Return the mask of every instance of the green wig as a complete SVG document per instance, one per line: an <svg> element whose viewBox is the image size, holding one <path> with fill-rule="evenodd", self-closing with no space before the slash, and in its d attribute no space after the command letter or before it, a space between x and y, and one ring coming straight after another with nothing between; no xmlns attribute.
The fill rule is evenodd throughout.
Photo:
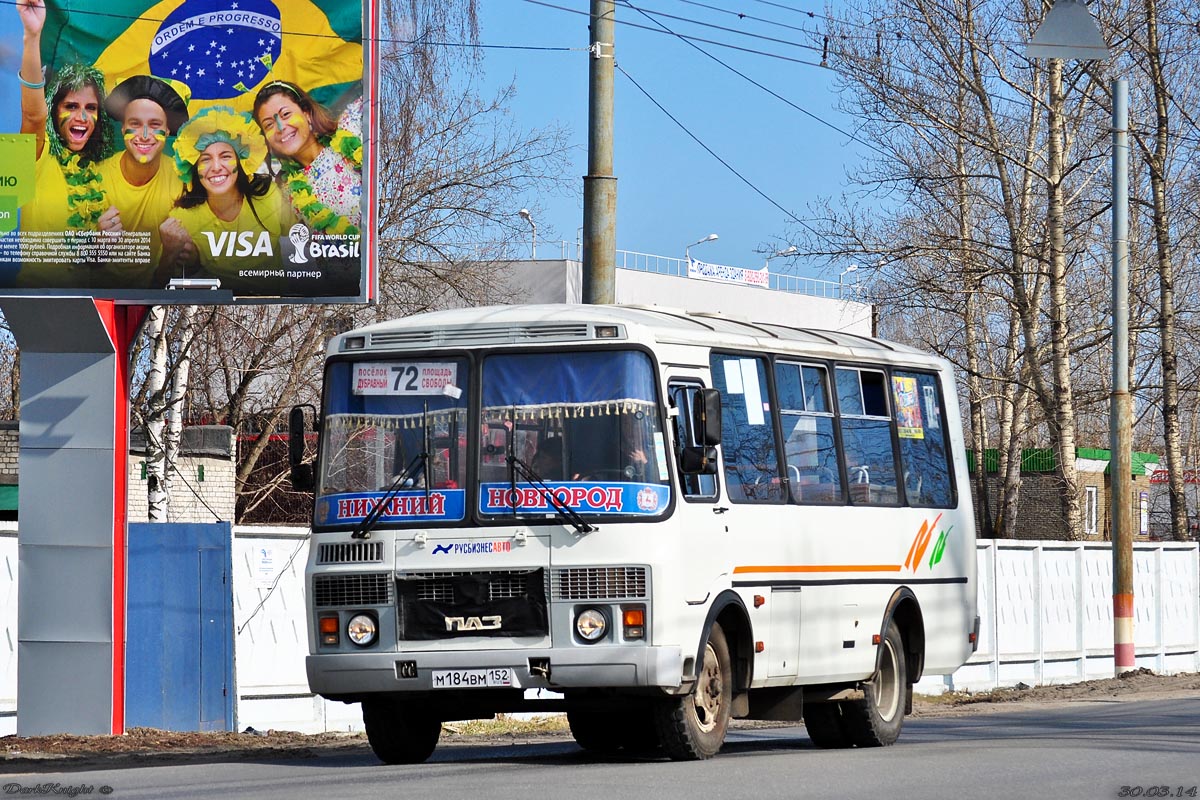
<svg viewBox="0 0 1200 800"><path fill-rule="evenodd" d="M61 162L73 154L63 141L58 130L56 107L70 91L79 91L90 86L96 91L99 108L103 109L106 97L104 73L94 67L78 63L66 64L58 71L54 81L47 90L48 115L46 125L50 152ZM99 162L114 152L112 130L107 121L98 110L93 133L79 154L84 161Z"/></svg>

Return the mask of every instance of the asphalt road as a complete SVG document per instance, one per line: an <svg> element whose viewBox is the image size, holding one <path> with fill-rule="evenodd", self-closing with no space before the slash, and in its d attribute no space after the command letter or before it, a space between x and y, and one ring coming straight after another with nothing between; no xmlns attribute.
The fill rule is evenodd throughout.
<svg viewBox="0 0 1200 800"><path fill-rule="evenodd" d="M565 798L569 800L706 800L710 798L930 799L1011 798L1057 800L1135 797L1200 797L1200 696L1173 700L1091 702L1010 712L909 719L897 746L872 750L824 751L813 748L801 727L734 731L719 757L702 763L674 763L660 759L611 759L588 756L567 739L524 745L453 745L439 748L428 764L386 768L367 753L327 755L308 759L247 761L228 763L148 766L58 774L12 774L0 777L0 796L62 796L130 798L254 798L285 800L395 797L427 800Z"/></svg>

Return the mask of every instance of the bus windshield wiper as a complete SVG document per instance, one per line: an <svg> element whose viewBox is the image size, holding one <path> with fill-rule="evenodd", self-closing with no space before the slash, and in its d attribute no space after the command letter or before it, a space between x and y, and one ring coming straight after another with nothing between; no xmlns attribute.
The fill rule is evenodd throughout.
<svg viewBox="0 0 1200 800"><path fill-rule="evenodd" d="M407 481L414 477L427 461L429 452L423 451L416 455L396 478L384 494L363 520L355 529L351 535L352 539L369 539L371 531L378 522L391 499L397 494Z"/></svg>
<svg viewBox="0 0 1200 800"><path fill-rule="evenodd" d="M585 521L580 514L556 496L554 492L534 470L531 466L510 452L507 457L508 464L512 473L519 473L523 480L533 485L552 507L560 519L573 526L578 533L585 534L599 529ZM513 484L514 488L513 497L514 514L517 505L514 479Z"/></svg>

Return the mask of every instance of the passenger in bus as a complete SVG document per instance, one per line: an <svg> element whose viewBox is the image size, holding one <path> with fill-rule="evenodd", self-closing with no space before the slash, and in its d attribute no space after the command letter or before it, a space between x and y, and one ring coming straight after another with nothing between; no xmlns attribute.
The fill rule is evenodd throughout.
<svg viewBox="0 0 1200 800"><path fill-rule="evenodd" d="M560 481L564 479L562 438L558 436L547 436L540 441L537 451L531 461L530 465L536 476L546 481ZM577 475L572 479L578 479Z"/></svg>

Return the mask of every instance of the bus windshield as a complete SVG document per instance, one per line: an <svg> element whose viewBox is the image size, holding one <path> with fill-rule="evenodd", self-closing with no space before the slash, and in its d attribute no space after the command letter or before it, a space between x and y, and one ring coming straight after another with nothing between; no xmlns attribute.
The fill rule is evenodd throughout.
<svg viewBox="0 0 1200 800"><path fill-rule="evenodd" d="M670 502L670 489L654 372L648 355L634 350L505 354L491 355L482 362L482 422L479 470L479 512L486 516L517 515L552 516L555 510L536 480L540 479L561 502L582 515L621 515L652 516L664 513ZM529 466L536 481L525 481L510 469L509 455Z"/></svg>
<svg viewBox="0 0 1200 800"><path fill-rule="evenodd" d="M377 503L395 487L379 519L381 524L463 520L466 514L466 424L470 398L468 365L464 358L445 358L330 363L326 380L325 414L315 519L317 525L359 524Z"/></svg>

